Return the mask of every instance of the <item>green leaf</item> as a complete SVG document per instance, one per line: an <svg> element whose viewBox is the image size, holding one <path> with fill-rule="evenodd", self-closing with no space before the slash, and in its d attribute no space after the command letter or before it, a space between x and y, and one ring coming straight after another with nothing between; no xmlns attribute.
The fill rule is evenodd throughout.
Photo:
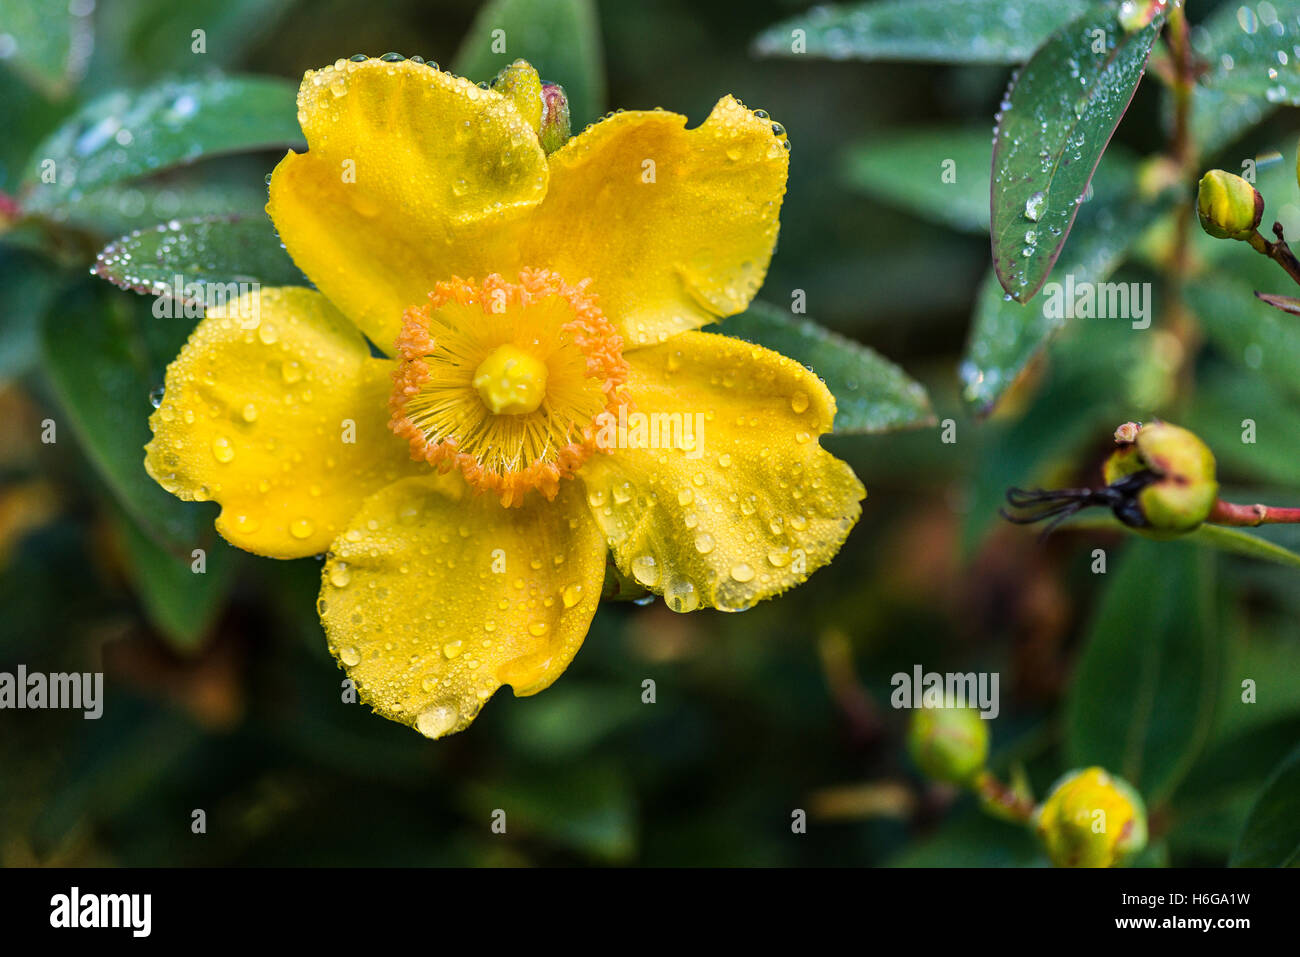
<svg viewBox="0 0 1300 957"><path fill-rule="evenodd" d="M1158 17L1137 33L1125 33L1112 12L1092 10L1071 23L1044 44L1010 85L995 135L990 227L995 271L1003 288L1021 303L1033 298L1046 280L1070 232L1094 171L1141 79L1164 18Z"/></svg>
<svg viewBox="0 0 1300 957"><path fill-rule="evenodd" d="M0 247L0 384L21 375L33 364L39 354L39 329L41 319L66 279L45 259L24 251Z"/></svg>
<svg viewBox="0 0 1300 957"><path fill-rule="evenodd" d="M879 2L815 7L801 15L768 28L755 39L754 50L762 56L808 56L834 59L891 60L1009 64L1023 62L1050 35L1087 9L1087 0L1023 0L1012 5L1002 0L883 0Z"/></svg>
<svg viewBox="0 0 1300 957"><path fill-rule="evenodd" d="M490 0L479 12L461 44L452 63L453 73L479 81L490 81L504 67L521 58L530 62L538 71L543 81L558 83L564 87L569 103L573 129L580 130L602 111L605 98L605 82L597 17L592 0Z"/></svg>
<svg viewBox="0 0 1300 957"><path fill-rule="evenodd" d="M771 304L756 302L745 313L725 319L714 331L761 345L798 361L821 377L835 397L838 406L833 429L836 434L880 433L897 429L930 425L935 421L929 398L923 387L910 378L897 366L865 346L823 328L810 320L794 318Z"/></svg>
<svg viewBox="0 0 1300 957"><path fill-rule="evenodd" d="M1300 867L1300 748L1297 748L1282 762L1252 808L1239 843L1230 863L1240 867Z"/></svg>
<svg viewBox="0 0 1300 957"><path fill-rule="evenodd" d="M3 53L4 62L24 79L51 96L62 96L85 70L93 42L92 4L75 6L68 3L33 0L5 0L3 7L3 30L7 51Z"/></svg>
<svg viewBox="0 0 1300 957"><path fill-rule="evenodd" d="M959 867L1020 867L1047 866L1046 857L1029 830L1023 827L997 819L971 809L957 813L931 836L908 847L890 861L887 866L908 868Z"/></svg>
<svg viewBox="0 0 1300 957"><path fill-rule="evenodd" d="M98 254L91 273L122 288L145 294L163 294L182 302L203 302L208 286L257 283L269 286L310 285L281 245L270 221L264 215L256 218L199 219L166 223L119 238ZM175 289L177 276L184 280L181 289Z"/></svg>
<svg viewBox="0 0 1300 957"><path fill-rule="evenodd" d="M1196 52L1212 65L1210 71L1200 78L1201 83L1214 92L1243 95L1275 105L1300 105L1300 58L1296 57L1294 48L1300 40L1300 3L1295 0L1273 0L1266 4L1229 4L1215 14L1199 33Z"/></svg>
<svg viewBox="0 0 1300 957"><path fill-rule="evenodd" d="M153 318L147 303L121 295L104 284L83 281L46 312L42 333L43 364L64 412L56 417L59 441L65 441L69 424L89 459L130 517L153 538L183 556L195 547L207 547L213 536L213 512L206 507L180 501L163 490L145 473L143 447L149 439L150 392L163 381L163 368L179 350L193 325L193 320Z"/></svg>
<svg viewBox="0 0 1300 957"><path fill-rule="evenodd" d="M142 91L115 91L87 104L37 147L24 174L31 193L22 200L26 212L51 216L72 206L92 190L137 179L208 156L279 147L305 147L297 122L296 85L283 79L251 76L216 77L200 80L163 83ZM42 182L46 161L54 161L55 183Z"/></svg>
<svg viewBox="0 0 1300 957"><path fill-rule="evenodd" d="M199 557L192 552L181 559L161 547L126 518L122 516L118 522L132 584L151 622L178 652L191 653L199 648L219 615L232 584L239 552L219 540L214 540L204 549L202 574L194 570Z"/></svg>
<svg viewBox="0 0 1300 957"><path fill-rule="evenodd" d="M1200 375L1196 394L1181 416L1181 424L1197 433L1214 450L1221 475L1229 474L1241 481L1256 480L1290 488L1300 486L1300 456L1296 456L1295 437L1300 435L1300 409L1290 394L1284 393L1258 374L1220 366L1210 368Z"/></svg>
<svg viewBox="0 0 1300 957"><path fill-rule="evenodd" d="M1250 286L1233 278L1218 273L1211 278L1190 283L1185 294L1188 304L1210 339L1227 358L1253 373L1261 374L1279 388L1300 392L1300 322L1256 298Z"/></svg>
<svg viewBox="0 0 1300 957"><path fill-rule="evenodd" d="M1111 578L1095 615L1066 702L1066 752L1071 766L1099 765L1126 778L1155 807L1173 791L1207 741L1219 686L1223 652L1214 621L1212 553L1177 542L1134 541L1108 574Z"/></svg>
<svg viewBox="0 0 1300 957"><path fill-rule="evenodd" d="M916 212L938 223L956 229L979 233L989 229L989 177L992 153L991 141L987 129L927 129L892 133L855 144L844 157L842 177L846 185L886 203Z"/></svg>
<svg viewBox="0 0 1300 957"><path fill-rule="evenodd" d="M1190 532L1179 536L1177 541L1214 549L1238 556L1266 561L1290 567L1300 567L1300 554L1290 549L1262 537L1256 532L1240 528L1205 524ZM1110 515L1096 513L1064 523L1063 528L1114 531L1140 536L1141 532L1123 524Z"/></svg>
<svg viewBox="0 0 1300 957"><path fill-rule="evenodd" d="M978 292L972 329L959 373L963 386L962 398L986 415L1039 351L1074 317L1082 321L1136 324L1152 321L1149 287L1128 283L1112 288L1100 287L1123 261L1144 230L1154 222L1169 203L1166 197L1148 201L1135 193L1136 163L1114 150L1101 167L1093 184L1094 198L1082 204L1071 241L1052 274L1052 283L1045 286L1048 294L1033 304L1021 304L1005 293L996 275L991 271ZM1080 297L1090 287L1094 295L1093 318L1087 315ZM1128 303L1125 315L1111 315L1111 292L1116 306ZM1138 317L1135 295L1141 295L1145 316Z"/></svg>

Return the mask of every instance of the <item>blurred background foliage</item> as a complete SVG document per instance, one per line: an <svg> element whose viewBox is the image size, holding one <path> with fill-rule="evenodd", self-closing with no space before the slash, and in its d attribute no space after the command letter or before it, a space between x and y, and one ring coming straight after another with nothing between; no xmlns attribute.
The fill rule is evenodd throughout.
<svg viewBox="0 0 1300 957"><path fill-rule="evenodd" d="M1300 598L1295 569L1186 544L1133 542L1110 530L1062 531L1043 544L995 517L1007 485L1092 483L1115 424L1163 413L1199 431L1214 448L1232 498L1300 505L1300 336L1281 313L1251 312L1248 290L1281 284L1248 250L1196 243L1205 266L1203 336L1191 390L1173 383L1176 342L1121 322L1076 322L983 418L962 398L959 371L988 267L987 142L1010 66L759 57L754 38L804 9L788 0L656 0L638 4L503 0L486 14L474 2L295 0L0 0L0 191L25 203L0 246L0 670L106 671L105 715L87 723L77 712L6 712L0 718L0 864L250 864L1045 865L1026 831L979 814L972 800L923 781L905 757L905 714L889 708L890 675L913 669L1002 673L991 765L1005 775L1021 767L1039 796L1068 767L1101 762L1137 785L1152 810L1148 865L1224 865L1262 791L1300 739ZM483 54L484 31L500 16L517 23L544 78L567 84L578 128L611 107L675 109L698 123L727 91L782 122L794 146L780 241L761 299L784 310L802 289L810 317L898 363L928 388L937 420L954 420L956 443L927 427L826 438L870 489L863 517L838 559L801 588L741 615L673 615L661 603L603 605L576 662L550 690L529 699L499 696L466 733L435 743L341 700L341 680L314 615L319 563L260 560L225 547L211 531L216 506L181 505L152 484L140 466L151 397L194 320L153 318L151 302L88 276L95 254L115 237L176 218L261 213L265 176L297 137L291 93L303 71L358 52L418 54L485 80L502 64ZM168 168L133 170L95 190L36 187L39 161L64 138L118 170L129 160L103 96L163 84L171 108L219 71L281 79L257 97L232 87L231 115L264 103L266 115L150 144ZM1205 159L1235 171L1255 156L1271 215L1300 217L1294 113L1262 104ZM1102 171L1163 149L1164 91L1144 83ZM1158 282L1159 230L1121 268L1116 279ZM958 157L960 196L934 195L942 158ZM1294 803L1295 759L1277 773L1270 800ZM1300 529L1275 529L1266 539L1300 547ZM207 574L190 574L191 548L207 549ZM267 256L255 237L235 243L257 263ZM1241 419L1258 421L1259 442L1240 442ZM1240 703L1244 678L1258 682L1258 704ZM508 834L489 830L495 808L507 810ZM208 834L191 834L192 810L206 811ZM809 812L807 834L791 832L793 810ZM727 328L763 326L761 308ZM657 703L641 703L644 679L656 681ZM1209 17L1221 5L1193 2L1192 18ZM206 53L192 52L195 28L205 29ZM1095 547L1106 550L1106 574L1095 574ZM46 419L56 423L57 442L40 440Z"/></svg>

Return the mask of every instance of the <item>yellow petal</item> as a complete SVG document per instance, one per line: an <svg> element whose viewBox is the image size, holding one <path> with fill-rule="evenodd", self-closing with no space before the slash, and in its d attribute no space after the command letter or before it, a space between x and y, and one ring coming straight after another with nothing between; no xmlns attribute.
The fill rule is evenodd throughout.
<svg viewBox="0 0 1300 957"><path fill-rule="evenodd" d="M620 571L663 595L671 608L685 612L703 606L738 611L797 584L833 557L859 516L864 490L850 468L821 448L816 437L831 428L835 401L822 382L798 363L769 350L722 336L688 331L662 345L630 353L628 391L636 407L623 428L597 439L618 446L611 454L594 456L579 473L587 487L589 505L609 544Z"/></svg>
<svg viewBox="0 0 1300 957"><path fill-rule="evenodd" d="M685 116L661 111L618 113L588 128L549 157L551 177L548 195L531 223L525 260L554 269L573 282L591 276L604 313L618 326L628 348L659 343L671 335L744 310L763 281L777 236L779 213L788 171L787 142L773 132L772 120L757 116L729 95L719 101L703 125L687 131Z"/></svg>
<svg viewBox="0 0 1300 957"><path fill-rule="evenodd" d="M512 685L516 695L531 695L549 686L566 668L584 639L601 592L606 552L574 482L566 482L553 503L535 494L520 508L503 508L492 495L474 495L456 475L432 476L398 482L370 497L332 548L324 571L319 609L331 650L355 682L362 699L380 713L435 738L467 728L485 702L502 684Z"/></svg>
<svg viewBox="0 0 1300 957"><path fill-rule="evenodd" d="M165 488L184 500L215 500L223 506L216 528L230 543L249 551L277 558L294 558L323 552L368 495L399 477L427 472L427 466L411 462L406 445L387 428L392 362L374 359L358 330L319 294L304 288L267 289L208 312L166 373L164 399L149 421L154 436L146 447L145 469Z"/></svg>
<svg viewBox="0 0 1300 957"><path fill-rule="evenodd" d="M289 153L273 172L268 210L289 253L306 275L385 352L391 353L405 307L422 304L436 281L456 274L466 277L510 270L514 255L514 236L501 227L541 200L547 187L547 164L534 130L506 97L420 63L347 60L305 75L298 97L299 118L310 149L304 154Z"/></svg>

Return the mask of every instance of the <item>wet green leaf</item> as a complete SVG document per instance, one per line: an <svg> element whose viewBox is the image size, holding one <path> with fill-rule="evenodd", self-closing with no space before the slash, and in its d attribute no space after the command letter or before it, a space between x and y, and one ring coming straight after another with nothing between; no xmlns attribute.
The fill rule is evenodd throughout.
<svg viewBox="0 0 1300 957"><path fill-rule="evenodd" d="M54 217L92 190L136 179L207 156L291 146L305 148L297 122L296 85L279 77L231 76L188 81L167 81L142 91L116 91L90 102L36 147L24 173L28 193L23 202L28 212ZM43 181L52 173L55 182Z"/></svg>
<svg viewBox="0 0 1300 957"><path fill-rule="evenodd" d="M1150 286L1126 283L1109 289L1102 287L1142 234L1170 204L1167 197L1147 201L1137 196L1133 182L1136 166L1128 157L1113 151L1100 168L1093 183L1093 199L1082 204L1071 239L1045 288L1045 294L1027 305L1014 301L991 271L978 292L973 325L959 373L963 388L962 397L981 414L987 414L1040 350L1070 321L1121 323L1140 326L1153 320ZM1083 298L1090 290L1093 297L1092 317L1087 317ZM1140 299L1144 315L1135 307Z"/></svg>
<svg viewBox="0 0 1300 957"><path fill-rule="evenodd" d="M885 137L874 137L853 146L844 157L843 178L846 185L891 205L916 212L936 222L956 229L979 233L987 230L989 221L989 182L992 147L988 130L982 129L933 129L898 132Z"/></svg>
<svg viewBox="0 0 1300 957"><path fill-rule="evenodd" d="M1273 105L1300 105L1300 58L1295 55L1296 44L1300 41L1300 3L1295 0L1273 0L1268 3L1245 3L1225 5L1197 32L1195 50L1210 64L1210 70L1199 80L1205 87L1217 93L1242 95Z"/></svg>
<svg viewBox="0 0 1300 957"><path fill-rule="evenodd" d="M1252 808L1238 846L1231 859L1231 866L1258 867L1300 867L1300 748L1296 748L1280 765Z"/></svg>
<svg viewBox="0 0 1300 957"><path fill-rule="evenodd" d="M1084 14L1052 37L1023 68L1008 90L995 136L990 228L995 270L1002 287L1018 301L1029 302L1045 282L1071 231L1096 167L1138 85L1163 22L1160 16L1135 34L1123 31L1112 12L1099 7Z"/></svg>
<svg viewBox="0 0 1300 957"><path fill-rule="evenodd" d="M727 318L712 331L762 345L798 361L820 376L835 397L837 406L834 428L836 434L874 433L933 424L934 416L925 389L897 366L865 346L823 328L809 320L795 317L770 304L755 301L745 313Z"/></svg>
<svg viewBox="0 0 1300 957"><path fill-rule="evenodd" d="M1066 753L1070 766L1099 765L1129 780L1152 806L1158 805L1172 792L1207 742L1221 678L1222 640L1214 625L1214 569L1212 553L1179 542L1133 541L1108 571L1109 582L1092 622L1066 703Z"/></svg>
<svg viewBox="0 0 1300 957"><path fill-rule="evenodd" d="M574 133L580 130L604 109L605 81L596 11L592 0L491 0L481 8L452 61L453 73L478 81L490 81L504 67L521 58L529 61L538 71L543 81L559 83L566 90Z"/></svg>
<svg viewBox="0 0 1300 957"><path fill-rule="evenodd" d="M767 56L808 56L834 59L893 60L1011 64L1025 61L1043 41L1087 8L1087 0L1030 0L1012 5L1002 0L880 0L876 2L815 7L798 16L765 29L754 41L755 52Z"/></svg>
<svg viewBox="0 0 1300 957"><path fill-rule="evenodd" d="M119 238L98 254L92 273L120 287L144 294L163 294L182 302L202 301L208 286L253 283L269 286L310 285L281 245L270 221L264 216L250 218L198 219L166 223ZM177 290L177 276L184 281Z"/></svg>

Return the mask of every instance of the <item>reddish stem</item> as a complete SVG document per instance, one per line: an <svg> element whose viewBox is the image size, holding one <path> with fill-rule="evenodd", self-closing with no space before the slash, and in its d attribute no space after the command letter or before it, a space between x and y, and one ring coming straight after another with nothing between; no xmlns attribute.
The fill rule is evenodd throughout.
<svg viewBox="0 0 1300 957"><path fill-rule="evenodd" d="M1290 507L1275 507L1259 504L1245 505L1216 500L1206 521L1213 524L1242 527L1251 527L1267 524L1300 523L1300 508Z"/></svg>

